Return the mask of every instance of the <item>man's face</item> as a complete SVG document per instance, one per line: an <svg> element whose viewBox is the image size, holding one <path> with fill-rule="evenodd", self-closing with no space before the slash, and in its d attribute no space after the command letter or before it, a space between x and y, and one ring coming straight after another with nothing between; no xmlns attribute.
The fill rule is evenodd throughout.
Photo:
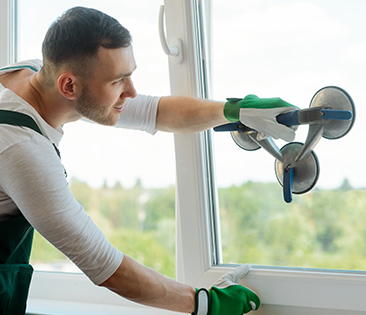
<svg viewBox="0 0 366 315"><path fill-rule="evenodd" d="M94 62L93 76L84 83L81 96L76 101L75 110L81 115L100 124L112 126L118 122L120 115L124 110L123 106L128 98L132 98L136 96L136 91L131 80L131 76L136 67L132 46L115 49L108 49L101 47L98 52L98 57L96 62Z"/></svg>

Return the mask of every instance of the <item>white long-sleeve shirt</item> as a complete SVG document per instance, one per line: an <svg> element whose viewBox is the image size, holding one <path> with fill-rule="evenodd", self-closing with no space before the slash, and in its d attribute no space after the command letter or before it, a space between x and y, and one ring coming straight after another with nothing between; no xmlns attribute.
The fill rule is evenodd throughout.
<svg viewBox="0 0 366 315"><path fill-rule="evenodd" d="M0 221L15 216L22 214L39 233L74 262L96 285L100 284L112 276L122 262L123 254L111 245L100 230L76 200L69 188L65 175L64 168L52 144L58 145L62 138L63 134L62 128L55 129L46 123L33 107L10 90L0 84L0 109L20 112L31 116L36 122L44 136L29 128L4 124L0 124ZM128 100L117 127L142 130L154 135L157 109L159 97L140 96ZM0 75L10 71L15 71L26 67L38 72L41 68L43 63L39 60L32 60L11 65L0 69Z"/></svg>

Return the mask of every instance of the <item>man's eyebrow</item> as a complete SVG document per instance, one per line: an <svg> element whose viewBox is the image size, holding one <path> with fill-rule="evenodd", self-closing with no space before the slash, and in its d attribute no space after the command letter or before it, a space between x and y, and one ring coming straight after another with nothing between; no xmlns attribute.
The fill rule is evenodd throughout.
<svg viewBox="0 0 366 315"><path fill-rule="evenodd" d="M130 72L128 73L122 73L117 76L110 81L112 81L117 80L122 78L131 76L134 71L136 70L137 66L136 64L135 68Z"/></svg>

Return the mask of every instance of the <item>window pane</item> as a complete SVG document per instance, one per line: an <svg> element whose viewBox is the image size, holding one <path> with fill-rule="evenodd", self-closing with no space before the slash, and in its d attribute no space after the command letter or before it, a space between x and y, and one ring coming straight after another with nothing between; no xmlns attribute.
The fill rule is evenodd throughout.
<svg viewBox="0 0 366 315"><path fill-rule="evenodd" d="M326 0L318 1L258 1L214 0L213 5L213 84L214 98L223 100L227 97L243 97L251 93L263 98L279 97L302 108L308 108L313 95L321 88L327 86L338 86L346 90L353 98L357 111L357 119L351 132L343 138L336 140L321 139L314 150L319 160L320 168L319 179L314 189L307 194L295 195L292 203L286 205L282 196L282 188L277 181L274 169L275 159L263 149L255 151L245 151L238 147L231 138L229 133L214 133L214 138L223 253L222 263L248 263L261 265L354 270L366 270L366 235L364 231L366 194L365 163L363 163L364 139L366 133L364 77L366 42L363 35L366 23L362 16L365 11L365 2L352 0L352 6L347 2ZM307 126L299 126L295 141L304 142L308 131ZM284 145L284 141L275 141L279 149Z"/></svg>
<svg viewBox="0 0 366 315"><path fill-rule="evenodd" d="M65 135L60 146L63 163L68 173L71 188L76 198L106 235L113 245L136 260L170 277L175 278L175 186L175 174L173 136L169 134L159 133L153 137L143 132L124 130L80 122L64 125ZM167 60L161 49L158 34L157 23L160 1L153 0L123 1L103 0L65 1L61 2L38 0L34 1L19 1L19 60L41 58L41 45L44 36L51 23L67 9L76 6L84 6L96 8L118 19L132 34L136 61L138 66L132 77L138 93L150 95L169 95L169 80ZM31 261L36 270L78 271L66 258L36 233Z"/></svg>

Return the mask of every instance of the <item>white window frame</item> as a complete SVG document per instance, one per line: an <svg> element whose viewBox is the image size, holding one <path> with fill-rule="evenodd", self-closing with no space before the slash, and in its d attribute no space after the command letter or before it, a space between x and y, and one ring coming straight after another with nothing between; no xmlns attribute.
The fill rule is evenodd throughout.
<svg viewBox="0 0 366 315"><path fill-rule="evenodd" d="M0 57L0 66L4 66L14 61L15 55L17 50L15 46L17 41L16 38L17 33L16 28L15 18L17 9L17 0L2 0L0 3Z"/></svg>
<svg viewBox="0 0 366 315"><path fill-rule="evenodd" d="M234 268L229 266L213 266L213 258L214 246L212 242L215 238L211 233L211 217L218 218L213 215L210 206L215 207L216 201L209 199L213 197L210 189L213 184L207 181L212 177L207 168L207 159L205 137L204 133L192 135L175 135L177 170L177 276L177 280L184 282L196 287L210 287L220 276ZM310 311L314 314L364 314L366 310L366 303L363 299L366 295L366 273L310 270L254 267L242 283L259 292L265 306L261 310L260 314L295 314L306 313ZM198 22L195 18L195 4L204 7L205 0L177 1L166 1L167 11L168 38L183 38L186 61L180 65L170 63L170 70L172 94L180 94L194 96L200 96L200 73L198 57L203 55L197 43L197 36Z"/></svg>
<svg viewBox="0 0 366 315"><path fill-rule="evenodd" d="M209 179L212 173L207 168L207 155L206 142L207 134L200 133L192 135L175 135L175 142L177 173L177 213L177 280L198 287L210 287L218 277L233 269L231 266L215 266L213 253L221 246L214 246L211 225L212 209L216 202L212 195ZM328 315L347 314L352 315L365 314L366 278L365 273L350 273L331 271L321 271L254 267L243 283L260 293L264 306L255 314L303 314ZM32 314L101 314L116 314L172 314L174 313L142 307L119 297L105 289L95 286L83 275L35 272L31 285L28 312ZM170 61L171 95L179 95L202 96L200 77L200 62L198 57L202 54L197 44L197 24L195 4L203 5L201 0L165 0L167 33L168 43L175 37L183 41L183 62L179 64ZM13 19L16 9L14 0L0 1L0 66L13 61L16 32Z"/></svg>

